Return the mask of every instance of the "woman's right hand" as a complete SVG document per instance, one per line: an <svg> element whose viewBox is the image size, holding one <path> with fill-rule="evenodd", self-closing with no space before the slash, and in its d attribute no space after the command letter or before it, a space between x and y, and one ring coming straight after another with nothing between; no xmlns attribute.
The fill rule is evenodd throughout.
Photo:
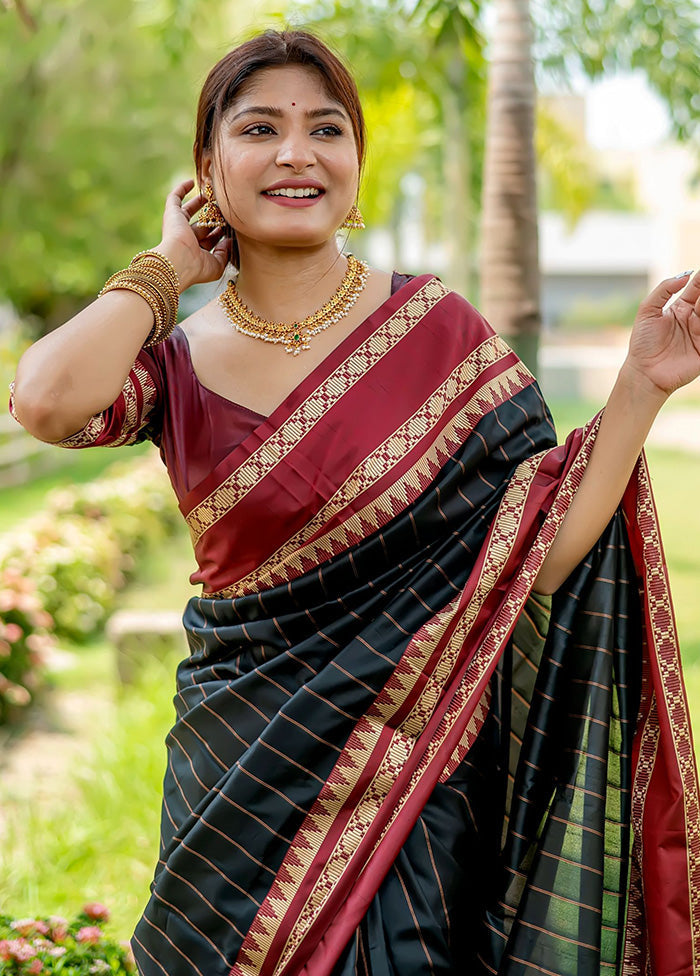
<svg viewBox="0 0 700 976"><path fill-rule="evenodd" d="M221 277L229 260L229 241L224 232L225 228L212 228L189 223L206 202L206 198L199 193L183 204L184 197L194 188L194 180L188 179L177 185L167 197L164 211L161 242L154 248L168 258L173 264L179 275L182 292L194 284L213 281Z"/></svg>

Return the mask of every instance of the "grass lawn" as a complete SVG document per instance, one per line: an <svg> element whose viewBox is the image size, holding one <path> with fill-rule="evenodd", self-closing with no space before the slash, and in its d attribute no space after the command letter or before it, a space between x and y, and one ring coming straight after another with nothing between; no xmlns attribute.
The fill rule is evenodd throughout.
<svg viewBox="0 0 700 976"><path fill-rule="evenodd" d="M105 901L114 912L109 931L120 939L128 937L146 899L157 851L160 792L165 760L164 737L173 720L174 667L181 652L175 650L166 661L146 660L139 684L120 692L115 684L113 651L104 640L73 650L70 667L56 675L57 693L78 689L97 704L98 719L87 728L91 747L83 760L74 760L68 779L58 778L47 802L36 803L30 796L2 797L7 817L0 878L0 905L19 915L38 913L72 914L87 900ZM675 598L689 693L694 710L695 729L700 730L700 602L697 598L697 581L700 577L700 547L688 530L688 512L694 512L700 457L653 449L649 455ZM195 564L185 530L141 565L138 582L121 596L122 607L180 609L195 591L186 581ZM553 409L560 436L589 419L598 408L590 404L554 404ZM100 467L92 452L80 452L80 467L72 473L72 480L95 478ZM25 488L15 498L31 512ZM5 518L7 492L1 493L0 507ZM53 766L49 761L45 773L50 787ZM65 472L56 472L44 492ZM37 504L42 495L38 487L32 496Z"/></svg>

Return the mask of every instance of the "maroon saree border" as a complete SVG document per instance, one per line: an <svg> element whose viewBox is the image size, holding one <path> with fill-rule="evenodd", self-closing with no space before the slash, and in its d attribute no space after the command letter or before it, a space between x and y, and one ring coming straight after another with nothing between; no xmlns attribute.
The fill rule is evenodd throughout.
<svg viewBox="0 0 700 976"><path fill-rule="evenodd" d="M637 966L649 966L656 976L677 976L688 957L693 959L692 976L700 975L700 796L686 691L682 679L677 633L667 569L645 455L638 462L636 482L627 491L623 503L628 522L632 552L643 587L646 637L645 673L635 752L637 758L633 796L633 865L635 874L629 909L630 934L627 940L625 964L629 973L645 971ZM687 901L680 907L678 889L669 897L669 880L687 877ZM689 920L685 929L677 924L681 915Z"/></svg>

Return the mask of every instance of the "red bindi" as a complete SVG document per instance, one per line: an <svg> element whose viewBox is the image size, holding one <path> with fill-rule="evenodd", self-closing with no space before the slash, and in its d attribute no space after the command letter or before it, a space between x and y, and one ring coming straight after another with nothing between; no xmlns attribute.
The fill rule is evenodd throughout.
<svg viewBox="0 0 700 976"><path fill-rule="evenodd" d="M294 106L297 104L294 102L292 102L292 106Z"/></svg>

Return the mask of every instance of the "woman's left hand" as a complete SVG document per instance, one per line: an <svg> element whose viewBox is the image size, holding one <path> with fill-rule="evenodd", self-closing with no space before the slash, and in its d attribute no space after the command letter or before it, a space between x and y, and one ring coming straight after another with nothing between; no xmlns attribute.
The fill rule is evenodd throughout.
<svg viewBox="0 0 700 976"><path fill-rule="evenodd" d="M632 332L626 366L635 370L649 385L650 392L657 393L664 398L700 375L700 271L691 276L691 272L664 281L640 304ZM667 307L668 300L685 288L683 294Z"/></svg>

